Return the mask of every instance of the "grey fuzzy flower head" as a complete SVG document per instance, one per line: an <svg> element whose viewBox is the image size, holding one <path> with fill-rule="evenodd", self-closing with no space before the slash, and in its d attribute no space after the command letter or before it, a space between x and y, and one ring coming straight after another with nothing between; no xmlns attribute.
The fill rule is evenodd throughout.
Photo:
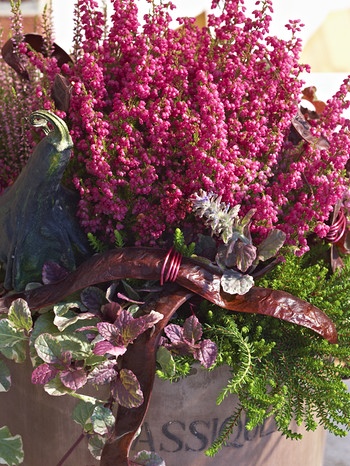
<svg viewBox="0 0 350 466"><path fill-rule="evenodd" d="M205 224L211 228L213 234L221 237L224 243L227 243L232 235L232 228L237 218L241 206L238 204L231 208L230 205L221 202L221 197L211 192L207 194L205 190L200 190L199 193L195 193L192 199L193 203L193 210L195 214L202 218L205 218Z"/></svg>

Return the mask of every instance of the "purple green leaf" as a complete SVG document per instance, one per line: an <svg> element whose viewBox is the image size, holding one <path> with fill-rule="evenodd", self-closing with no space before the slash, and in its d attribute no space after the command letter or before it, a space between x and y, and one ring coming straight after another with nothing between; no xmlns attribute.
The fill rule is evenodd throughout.
<svg viewBox="0 0 350 466"><path fill-rule="evenodd" d="M115 327L118 328L118 329L120 333L135 320L131 314L130 312L129 312L125 309L121 309L118 313L115 321L114 322Z"/></svg>
<svg viewBox="0 0 350 466"><path fill-rule="evenodd" d="M102 306L101 311L102 317L104 321L114 322L117 317L122 310L122 308L120 304L115 302L110 302Z"/></svg>
<svg viewBox="0 0 350 466"><path fill-rule="evenodd" d="M42 272L42 280L45 285L61 282L68 274L68 271L64 268L58 264L54 262L48 261L43 265Z"/></svg>
<svg viewBox="0 0 350 466"><path fill-rule="evenodd" d="M31 380L33 384L39 384L44 385L54 378L58 373L60 371L52 365L45 363L44 363L35 368L32 373Z"/></svg>
<svg viewBox="0 0 350 466"><path fill-rule="evenodd" d="M198 319L195 315L191 316L185 320L183 328L183 337L189 342L194 343L198 341L202 338L202 327Z"/></svg>
<svg viewBox="0 0 350 466"><path fill-rule="evenodd" d="M173 344L183 342L183 328L180 326L176 324L170 324L165 327L164 332Z"/></svg>
<svg viewBox="0 0 350 466"><path fill-rule="evenodd" d="M245 272L250 268L256 258L256 247L252 244L246 244L241 241L237 241L235 245L236 265L240 271Z"/></svg>
<svg viewBox="0 0 350 466"><path fill-rule="evenodd" d="M246 272L256 259L256 247L252 244L246 240L241 239L236 235L235 239L230 240L226 249L225 247L221 248L220 255L220 261L222 261L224 254L224 261L225 267L229 268L236 267L242 272Z"/></svg>
<svg viewBox="0 0 350 466"><path fill-rule="evenodd" d="M117 357L125 353L127 348L123 345L118 346L114 345L108 341L104 340L103 340L96 343L94 349L94 354L99 355L104 355L108 353Z"/></svg>
<svg viewBox="0 0 350 466"><path fill-rule="evenodd" d="M97 328L101 336L106 340L112 343L114 342L121 341L121 337L119 328L114 324L107 322L101 322L97 323Z"/></svg>
<svg viewBox="0 0 350 466"><path fill-rule="evenodd" d="M123 310L118 316L114 324L120 329L122 336L122 342L126 345L133 342L138 336L149 328L153 327L156 323L160 321L163 317L162 315L154 311L137 318L133 318L128 310Z"/></svg>
<svg viewBox="0 0 350 466"><path fill-rule="evenodd" d="M210 340L207 339L200 342L199 347L195 352L194 357L199 360L202 365L207 369L213 365L217 357L218 350L216 344Z"/></svg>
<svg viewBox="0 0 350 466"><path fill-rule="evenodd" d="M273 229L275 230L270 230L266 238L262 241L258 247L258 259L262 261L268 260L276 255L278 251L284 244L286 238L286 234L282 231L278 229Z"/></svg>
<svg viewBox="0 0 350 466"><path fill-rule="evenodd" d="M88 378L92 383L98 385L102 385L110 382L116 377L118 373L115 368L115 362L111 361L106 361L106 362L94 368L89 375Z"/></svg>
<svg viewBox="0 0 350 466"><path fill-rule="evenodd" d="M103 304L106 300L104 292L100 288L94 287L86 287L81 293L80 297L81 301L86 307L89 311L93 313L97 313L100 311Z"/></svg>
<svg viewBox="0 0 350 466"><path fill-rule="evenodd" d="M140 406L143 402L143 394L138 381L136 377L132 371L127 369L121 369L119 372L119 376L113 385L113 393L115 397L117 402L122 406L129 408L136 408Z"/></svg>
<svg viewBox="0 0 350 466"><path fill-rule="evenodd" d="M64 386L70 389L75 391L79 389L85 385L87 381L87 376L84 369L75 369L71 368L67 370L65 370L60 372L60 379Z"/></svg>

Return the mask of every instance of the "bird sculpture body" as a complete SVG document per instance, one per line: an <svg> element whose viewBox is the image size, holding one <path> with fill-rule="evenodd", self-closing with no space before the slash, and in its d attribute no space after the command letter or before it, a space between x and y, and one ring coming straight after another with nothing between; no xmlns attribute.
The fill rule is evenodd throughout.
<svg viewBox="0 0 350 466"><path fill-rule="evenodd" d="M23 290L27 283L41 280L43 264L49 261L55 262L70 270L74 269L77 261L89 255L89 248L87 240L78 223L76 216L76 201L74 193L61 185L63 175L70 158L73 145L68 129L64 121L57 116L47 111L41 110L32 113L30 120L33 126L42 126L46 135L35 148L26 165L14 183L0 197L0 262L5 270L4 287L8 290L13 289L18 291Z"/></svg>

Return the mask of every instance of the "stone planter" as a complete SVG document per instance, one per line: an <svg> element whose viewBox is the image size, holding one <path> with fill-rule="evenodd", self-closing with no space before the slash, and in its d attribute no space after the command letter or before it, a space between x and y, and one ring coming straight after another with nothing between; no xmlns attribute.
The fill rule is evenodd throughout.
<svg viewBox="0 0 350 466"><path fill-rule="evenodd" d="M10 369L12 380L12 386L8 393L0 393L0 426L7 425L13 435L18 434L22 436L25 454L23 466L56 466L67 451L81 435L81 427L72 420L71 413L77 401L68 396L54 397L47 394L41 386L32 384L30 379L32 367L29 359L23 364L16 364L11 361L5 360ZM84 438L63 466L95 466L99 464L88 451L86 438Z"/></svg>
<svg viewBox="0 0 350 466"><path fill-rule="evenodd" d="M298 464L306 464L310 466L322 466L324 453L325 431L321 427L315 432L307 432L301 428L297 430L303 433L303 439L299 441L287 439L277 432L273 418L268 419L264 424L251 431L247 431L244 426L245 417L235 429L227 445L213 458L208 457L203 453L216 437L227 419L234 410L237 398L233 396L227 399L220 405L216 406L216 399L230 372L224 367L211 373L199 368L196 373L177 383L157 381L154 388L149 410L140 435L132 447L132 451L155 449L166 462L167 466L225 466L229 465L242 466L294 466Z"/></svg>
<svg viewBox="0 0 350 466"><path fill-rule="evenodd" d="M219 406L214 402L228 375L227 369L223 368L212 373L200 369L194 374L175 384L156 380L149 410L140 435L132 445L131 456L139 450L155 450L164 458L167 466L218 466L230 464L238 466L294 466L299 463L311 466L322 466L325 435L324 430L320 428L315 432L305 432L303 440L299 441L285 439L275 428L274 419L269 419L266 423L250 432L244 429L244 418L235 430L228 443L214 458L205 457L204 451L216 437L225 421L233 411L236 400L234 396L226 400ZM20 434L23 438L25 453L24 466L56 466L65 453L81 435L81 428L71 420L71 413L76 401L67 396L53 397L46 394L41 387L30 383L30 362L20 365L9 362L13 381L13 385L8 393L0 393L0 426L7 425L13 434ZM89 454L85 438L65 462L63 466L96 466L100 463Z"/></svg>

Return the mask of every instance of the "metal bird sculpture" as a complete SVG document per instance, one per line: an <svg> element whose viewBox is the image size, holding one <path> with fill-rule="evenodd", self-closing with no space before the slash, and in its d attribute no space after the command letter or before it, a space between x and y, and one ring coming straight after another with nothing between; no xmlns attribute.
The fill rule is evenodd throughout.
<svg viewBox="0 0 350 466"><path fill-rule="evenodd" d="M0 197L0 262L5 269L4 287L8 290L13 289L19 291L24 289L25 285L29 282L41 280L42 266L49 261L53 261L70 270L74 269L77 261L84 258L90 254L86 237L80 228L76 216L76 199L74 193L61 185L62 176L69 161L73 144L67 127L64 121L51 112L42 110L31 113L30 121L33 126L42 127L46 135L37 145L27 163L13 185L6 190Z"/></svg>

